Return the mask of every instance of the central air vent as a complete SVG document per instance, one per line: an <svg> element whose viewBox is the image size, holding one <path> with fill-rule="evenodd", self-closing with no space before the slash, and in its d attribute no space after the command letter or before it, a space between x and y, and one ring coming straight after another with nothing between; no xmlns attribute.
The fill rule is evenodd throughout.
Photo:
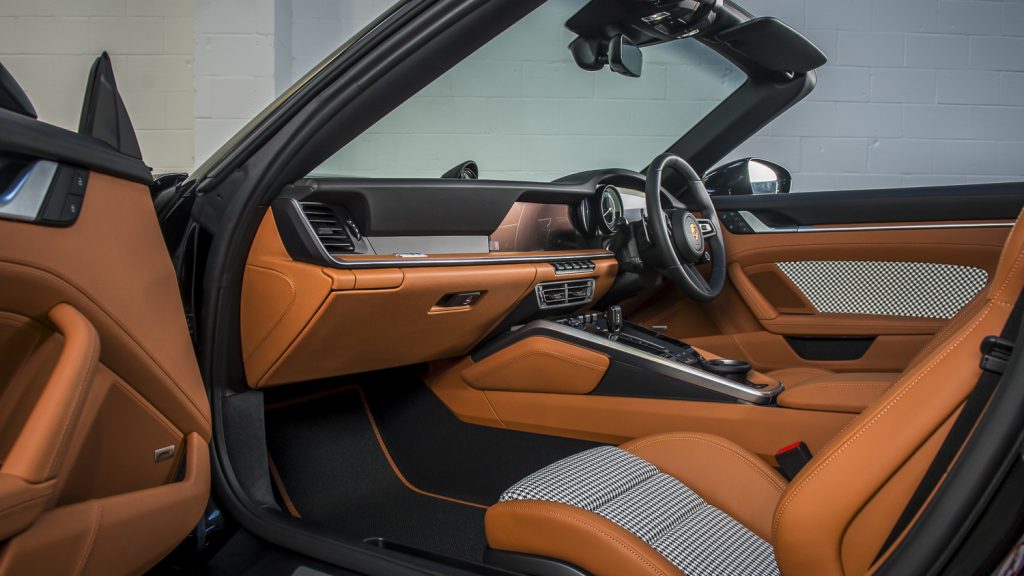
<svg viewBox="0 0 1024 576"><path fill-rule="evenodd" d="M339 253L351 253L356 250L349 231L332 208L326 205L315 203L301 203L303 214L326 251L330 254Z"/></svg>
<svg viewBox="0 0 1024 576"><path fill-rule="evenodd" d="M543 309L551 308L583 305L591 301L594 293L595 283L593 279L580 280L539 284L536 288L536 294L539 307Z"/></svg>

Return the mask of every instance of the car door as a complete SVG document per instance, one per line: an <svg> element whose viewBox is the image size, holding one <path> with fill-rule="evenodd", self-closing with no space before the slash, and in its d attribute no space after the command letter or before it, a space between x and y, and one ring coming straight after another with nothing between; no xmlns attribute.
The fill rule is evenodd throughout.
<svg viewBox="0 0 1024 576"><path fill-rule="evenodd" d="M984 185L863 191L724 196L715 199L725 233L730 281L721 299L704 306L668 294L642 311L644 323L665 325L692 345L729 357L749 359L759 371L781 371L780 380L798 380L823 372L901 372L945 324L980 292L993 273L1006 237L1024 202L1024 193L1017 184Z"/></svg>
<svg viewBox="0 0 1024 576"><path fill-rule="evenodd" d="M112 574L144 572L176 546L191 530L207 505L210 479L208 443L211 431L209 405L187 329L175 274L157 222L147 183L152 179L138 152L138 144L114 82L109 60L104 54L93 68L78 134L36 120L30 103L7 72L0 69L0 264L0 556L0 574Z"/></svg>

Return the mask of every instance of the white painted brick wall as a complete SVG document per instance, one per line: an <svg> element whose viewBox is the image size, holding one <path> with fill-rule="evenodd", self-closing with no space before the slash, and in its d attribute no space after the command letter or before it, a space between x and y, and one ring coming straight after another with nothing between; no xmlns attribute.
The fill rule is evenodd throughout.
<svg viewBox="0 0 1024 576"><path fill-rule="evenodd" d="M1024 180L1024 4L1018 1L900 0L741 0L741 4L756 15L776 15L799 30L826 52L830 61L819 74L817 87L807 99L782 116L730 157L757 155L777 161L793 170L795 190L820 190ZM779 146L780 136L799 140L800 146Z"/></svg>
<svg viewBox="0 0 1024 576"><path fill-rule="evenodd" d="M830 61L819 73L817 87L811 95L740 148L729 159L753 155L777 161L794 171L794 189L800 191L1024 180L1024 3L1011 1L883 0L740 0L755 15L775 15L804 33L828 55ZM564 47L571 37L549 33L539 23L535 34L519 34L484 48L321 167L323 173L432 176L460 159L479 159L485 176L543 178L602 164L641 168L650 151L663 149L679 132L672 123L658 120L651 108L666 105L664 118L680 119L679 107L721 98L720 87L695 80L696 69L663 63L648 49L643 79L625 80L605 71L585 76L573 70ZM695 88L710 85L713 93L693 94ZM633 112L620 104L632 98ZM548 17L557 17L557 10L548 5Z"/></svg>
<svg viewBox="0 0 1024 576"><path fill-rule="evenodd" d="M194 79L196 93L194 115L196 164L200 164L272 100L278 94L275 76L277 56L275 33L277 24L275 0L193 0L193 23L195 64Z"/></svg>
<svg viewBox="0 0 1024 576"><path fill-rule="evenodd" d="M607 167L641 168L655 155L665 149L741 83L742 75L717 54L697 43L677 43L646 49L642 78L626 78L608 71L586 72L575 66L566 47L574 39L563 23L584 4L582 0L552 0L436 80L318 168L315 174L393 177L437 177L463 160L477 160L483 178L500 179L550 180L572 172Z"/></svg>
<svg viewBox="0 0 1024 576"><path fill-rule="evenodd" d="M191 169L193 163L192 14L192 0L3 0L0 4L0 59L26 90L42 119L72 130L77 128L87 76L94 58L104 50L110 52L118 85L137 131L144 158L158 172Z"/></svg>
<svg viewBox="0 0 1024 576"><path fill-rule="evenodd" d="M814 93L743 146L733 157L756 155L775 160L794 171L796 190L803 190L1024 180L1024 2L1004 0L741 0L756 15L776 15L808 36L830 56ZM0 58L22 82L45 119L72 129L76 126L89 65L100 49L111 51L119 84L138 130L146 158L157 170L188 169L204 159L277 95L383 9L380 0L3 0L0 4ZM434 174L453 157L486 159L485 174L559 176L585 161L640 168L639 152L666 145L674 131L667 125L600 100L628 100L655 93L660 101L633 104L669 106L675 116L705 110L713 94L696 93L692 75L702 59L678 65L649 52L641 80L627 80L606 72L572 77L563 35L553 33L493 44L422 94L423 115L409 107L382 125L384 132L363 137L371 145L347 150L348 159L327 168L369 174L397 164L404 173ZM578 148L580 157L563 158L567 146ZM413 128L432 130L430 135L408 134ZM443 102L453 94L460 97L455 106ZM619 137L625 129L630 136L626 145ZM483 128L467 130L467 119ZM686 101L694 110L675 109Z"/></svg>

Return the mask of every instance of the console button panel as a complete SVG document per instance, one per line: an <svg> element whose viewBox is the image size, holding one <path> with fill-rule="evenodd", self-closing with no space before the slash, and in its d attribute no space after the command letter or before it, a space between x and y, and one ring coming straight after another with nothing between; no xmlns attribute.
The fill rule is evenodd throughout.
<svg viewBox="0 0 1024 576"><path fill-rule="evenodd" d="M594 262L590 260L572 260L574 261L555 262L551 264L555 270L556 275L589 273L596 271L596 266Z"/></svg>

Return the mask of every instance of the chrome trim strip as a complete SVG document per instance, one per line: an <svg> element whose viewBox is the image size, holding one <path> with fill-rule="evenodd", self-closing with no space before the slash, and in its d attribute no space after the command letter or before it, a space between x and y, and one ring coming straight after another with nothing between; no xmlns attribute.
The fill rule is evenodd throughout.
<svg viewBox="0 0 1024 576"><path fill-rule="evenodd" d="M37 160L24 170L15 184L7 190L0 194L0 217L26 221L34 221L38 216L57 170L58 165L55 161Z"/></svg>
<svg viewBox="0 0 1024 576"><path fill-rule="evenodd" d="M388 260L368 260L350 261L330 256L331 261L335 267L349 269L374 268L399 268L451 266L488 265L509 264L542 263L607 259L615 257L614 253L610 252L598 253L565 254L557 256L507 256L459 258L435 258Z"/></svg>
<svg viewBox="0 0 1024 576"><path fill-rule="evenodd" d="M646 367L673 378L744 401L759 405L768 404L785 389L781 381L778 386L767 389L758 389L746 386L679 362L666 359L655 355L585 331L546 320L537 320L527 324L519 329L524 330L535 328L557 333L571 339L584 341L599 349L613 350L633 357L648 365Z"/></svg>
<svg viewBox="0 0 1024 576"><path fill-rule="evenodd" d="M772 227L765 224L754 214L748 211L737 212L755 233L802 233L845 232L881 231L904 230L949 229L993 228L1012 227L1013 221L1003 222L928 224L911 224L850 226L842 227L837 226L827 227L802 226Z"/></svg>

